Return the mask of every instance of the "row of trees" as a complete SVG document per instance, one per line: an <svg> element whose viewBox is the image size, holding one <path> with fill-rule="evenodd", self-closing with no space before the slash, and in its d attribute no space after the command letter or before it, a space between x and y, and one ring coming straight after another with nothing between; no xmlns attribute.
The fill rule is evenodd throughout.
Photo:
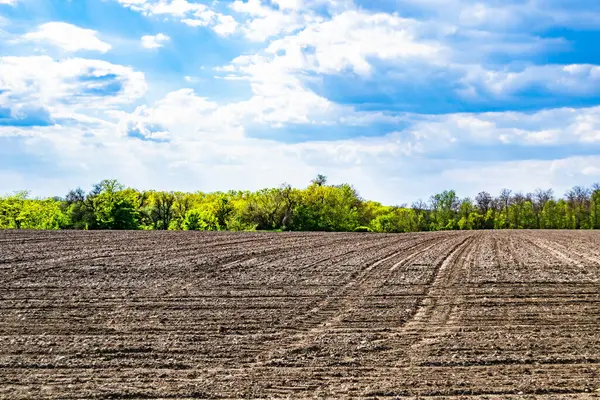
<svg viewBox="0 0 600 400"><path fill-rule="evenodd" d="M595 184L591 189L577 186L570 190L561 198L556 198L552 190L539 190L525 194L505 189L495 196L483 191L474 198L460 198L451 190L433 195L428 201L419 200L410 206L386 206L376 202L362 200L352 185L328 185L326 177L319 175L306 189L297 189L285 184L280 187L255 191L236 191L209 193L195 193L152 191L141 191L126 187L115 180L105 180L97 184L87 193L81 189L72 190L64 198L30 199L26 191L0 198L0 229L117 229L174 230L235 230L351 231L404 232L450 230L495 229L600 229L600 184Z"/></svg>

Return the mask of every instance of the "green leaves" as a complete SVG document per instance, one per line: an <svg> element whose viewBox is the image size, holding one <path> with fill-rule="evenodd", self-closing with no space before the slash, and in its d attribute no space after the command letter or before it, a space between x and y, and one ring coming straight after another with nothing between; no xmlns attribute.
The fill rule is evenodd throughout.
<svg viewBox="0 0 600 400"><path fill-rule="evenodd" d="M28 198L28 192L22 191L0 199L0 229L25 229L54 230L68 227L68 218L61 208L62 203L52 199L41 200Z"/></svg>
<svg viewBox="0 0 600 400"><path fill-rule="evenodd" d="M386 206L379 203L361 199L355 188L348 184L332 185L321 174L304 189L296 189L287 184L254 192L246 191L235 191L208 193L199 192L191 193L155 191L141 191L126 187L115 179L104 180L94 185L89 193L81 189L72 190L62 199L31 199L27 190L0 197L0 229L143 229L206 230L335 231L380 232L393 233L429 230L514 229L600 229L600 184L591 189L575 186L561 199L555 200L552 190L539 190L526 194L505 189L496 197L482 191L474 199L458 197L455 191L449 190L433 195L428 203L420 200L410 206Z"/></svg>
<svg viewBox="0 0 600 400"><path fill-rule="evenodd" d="M183 224L183 229L193 231L215 231L220 230L220 227L217 216L208 210L193 209L188 212L185 217Z"/></svg>

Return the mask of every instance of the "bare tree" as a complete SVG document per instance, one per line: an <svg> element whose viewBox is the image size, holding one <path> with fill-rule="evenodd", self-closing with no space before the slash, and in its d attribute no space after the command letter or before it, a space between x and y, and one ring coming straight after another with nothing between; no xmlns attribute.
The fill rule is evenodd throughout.
<svg viewBox="0 0 600 400"><path fill-rule="evenodd" d="M423 199L419 199L413 203L411 207L414 211L417 218L417 224L419 230L426 230L426 216L429 209L427 202L426 203Z"/></svg>
<svg viewBox="0 0 600 400"><path fill-rule="evenodd" d="M522 214L523 208L527 200L527 198L522 192L518 192L513 195L512 199L512 203L514 206L514 211L513 215L514 217L513 228L522 228L521 221Z"/></svg>
<svg viewBox="0 0 600 400"><path fill-rule="evenodd" d="M493 198L490 193L483 191L479 193L478 193L475 199L478 208L481 214L485 216L490 208L491 204L492 204Z"/></svg>
<svg viewBox="0 0 600 400"><path fill-rule="evenodd" d="M85 192L82 188L77 188L77 189L69 191L69 192L66 196L66 203L69 205L76 203L83 203L85 199Z"/></svg>
<svg viewBox="0 0 600 400"><path fill-rule="evenodd" d="M554 198L554 193L552 189L543 190L541 189L537 189L534 193L534 201L536 202L543 207L544 204Z"/></svg>
<svg viewBox="0 0 600 400"><path fill-rule="evenodd" d="M575 186L572 190L574 191L576 199L578 203L578 205L582 206L586 206L590 199L591 191L587 188L580 186Z"/></svg>
<svg viewBox="0 0 600 400"><path fill-rule="evenodd" d="M427 201L426 203L423 199L419 199L412 204L412 208L416 211L425 211L429 209L428 206Z"/></svg>
<svg viewBox="0 0 600 400"><path fill-rule="evenodd" d="M541 219L540 217L546 203L552 199L553 199L553 189L543 190L538 188L534 193L530 195L532 206L533 211L536 219L536 228L541 229Z"/></svg>
<svg viewBox="0 0 600 400"><path fill-rule="evenodd" d="M591 191L588 189L580 186L576 186L569 190L566 194L567 201L569 205L572 210L575 224L575 229L580 229L582 226L582 222L584 221L590 210L590 201Z"/></svg>

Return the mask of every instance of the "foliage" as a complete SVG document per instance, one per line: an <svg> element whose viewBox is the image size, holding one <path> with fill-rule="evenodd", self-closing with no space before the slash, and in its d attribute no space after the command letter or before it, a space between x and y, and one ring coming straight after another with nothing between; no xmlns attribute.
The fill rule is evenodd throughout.
<svg viewBox="0 0 600 400"><path fill-rule="evenodd" d="M236 191L208 193L198 192L193 193L154 191L141 191L126 187L115 180L104 180L94 185L88 193L79 188L69 192L64 199L32 199L26 191L13 193L0 198L0 229L108 229L203 230L334 231L377 232L395 233L434 230L510 229L600 229L600 183L588 188L576 186L567 192L563 198L555 198L553 190L539 190L526 194L503 189L496 198L487 192L481 192L473 198L459 198L454 190L446 190L432 196L428 202L418 200L410 206L387 206L376 202L363 200L350 184L331 185L324 175L318 175L305 189L296 189L287 184L254 192Z"/></svg>
<svg viewBox="0 0 600 400"><path fill-rule="evenodd" d="M22 191L0 198L0 229L26 229L55 230L68 227L68 219L62 208L62 202L55 199L28 199L29 194L25 191Z"/></svg>
<svg viewBox="0 0 600 400"><path fill-rule="evenodd" d="M204 231L217 231L220 227L217 216L207 210L202 210L194 209L187 212L183 224L183 230Z"/></svg>

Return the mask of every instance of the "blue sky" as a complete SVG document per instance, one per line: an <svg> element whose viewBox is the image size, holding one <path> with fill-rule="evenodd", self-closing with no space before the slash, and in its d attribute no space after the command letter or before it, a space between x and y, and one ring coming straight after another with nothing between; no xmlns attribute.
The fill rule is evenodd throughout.
<svg viewBox="0 0 600 400"><path fill-rule="evenodd" d="M140 189L195 190L260 189L286 182L302 187L319 172L328 175L332 183L352 182L364 197L392 204L407 203L445 189L455 189L463 196L472 196L484 189L496 194L505 186L520 192L552 187L560 194L572 185L590 185L600 179L600 2L593 0L226 0L0 0L0 193L29 188L37 196L63 195L69 188L86 187L104 178L115 178Z"/></svg>

